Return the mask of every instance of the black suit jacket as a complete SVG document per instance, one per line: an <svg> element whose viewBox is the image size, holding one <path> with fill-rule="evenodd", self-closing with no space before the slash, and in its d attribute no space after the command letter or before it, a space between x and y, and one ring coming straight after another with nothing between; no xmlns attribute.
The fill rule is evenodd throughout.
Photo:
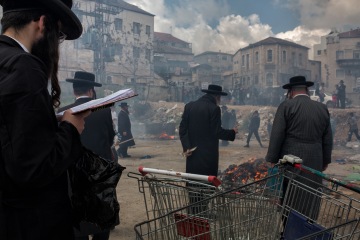
<svg viewBox="0 0 360 240"><path fill-rule="evenodd" d="M111 148L112 147L115 134L110 108L106 108L104 109L98 110L91 113L85 120L85 128L81 135L81 141L85 147L91 150L95 153L102 157L110 160L112 159ZM58 112L61 112L68 109L92 100L92 99L87 97L77 99L74 103L66 106L59 109Z"/></svg>

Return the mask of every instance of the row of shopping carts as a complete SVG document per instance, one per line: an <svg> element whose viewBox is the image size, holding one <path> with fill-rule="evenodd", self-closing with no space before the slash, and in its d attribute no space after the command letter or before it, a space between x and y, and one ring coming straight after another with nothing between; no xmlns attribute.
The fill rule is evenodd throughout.
<svg viewBox="0 0 360 240"><path fill-rule="evenodd" d="M276 167L270 170L267 177L229 190L222 190L220 181L215 177L139 167L140 173L128 173L128 176L137 179L139 191L143 194L147 216L147 220L137 224L134 228L137 239L160 240L190 239L195 240L226 240L285 239L289 240L298 239L354 239L360 239L360 201L355 197L343 194L343 188L350 189L355 194L360 193L360 189L355 186L346 184L319 172L301 165L299 160L291 156L285 156Z"/></svg>

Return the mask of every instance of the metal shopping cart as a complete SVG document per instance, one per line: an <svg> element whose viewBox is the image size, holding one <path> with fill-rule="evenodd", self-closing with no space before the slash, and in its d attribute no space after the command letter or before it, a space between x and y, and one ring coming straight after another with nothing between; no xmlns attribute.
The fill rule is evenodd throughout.
<svg viewBox="0 0 360 240"><path fill-rule="evenodd" d="M258 181L241 186L237 188L209 195L206 199L201 199L199 203L208 206L200 212L193 212L192 209L197 203L190 204L138 224L134 228L138 239L164 240L181 239L204 240L226 240L285 239L289 240L298 239L360 239L360 209L359 194L355 197L342 194L342 188L348 188L356 194L360 193L359 188L341 182L309 168L303 167L295 157L286 155L278 166L278 171ZM209 218L210 212L216 215ZM321 177L320 183L316 178Z"/></svg>
<svg viewBox="0 0 360 240"><path fill-rule="evenodd" d="M171 211L188 205L193 202L197 202L201 199L207 198L219 191L218 187L222 182L214 176L208 176L193 174L151 168L139 167L139 173L128 172L129 177L137 179L139 192L143 194L147 217L149 220L167 213ZM203 212L202 202L191 207L193 212ZM211 204L211 202L206 204L206 205Z"/></svg>

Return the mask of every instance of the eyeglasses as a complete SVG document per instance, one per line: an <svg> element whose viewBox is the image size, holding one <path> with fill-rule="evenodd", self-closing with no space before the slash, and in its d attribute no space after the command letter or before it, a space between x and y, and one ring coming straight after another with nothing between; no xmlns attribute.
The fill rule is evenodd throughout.
<svg viewBox="0 0 360 240"><path fill-rule="evenodd" d="M60 43L64 42L67 36L66 34L61 31L59 31L58 40L59 38L59 43Z"/></svg>

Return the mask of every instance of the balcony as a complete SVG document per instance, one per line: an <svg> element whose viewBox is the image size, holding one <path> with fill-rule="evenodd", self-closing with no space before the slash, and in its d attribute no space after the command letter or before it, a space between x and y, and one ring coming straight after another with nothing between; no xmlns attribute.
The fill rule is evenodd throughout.
<svg viewBox="0 0 360 240"><path fill-rule="evenodd" d="M345 68L356 68L360 67L360 59L337 59L336 61L339 66Z"/></svg>

